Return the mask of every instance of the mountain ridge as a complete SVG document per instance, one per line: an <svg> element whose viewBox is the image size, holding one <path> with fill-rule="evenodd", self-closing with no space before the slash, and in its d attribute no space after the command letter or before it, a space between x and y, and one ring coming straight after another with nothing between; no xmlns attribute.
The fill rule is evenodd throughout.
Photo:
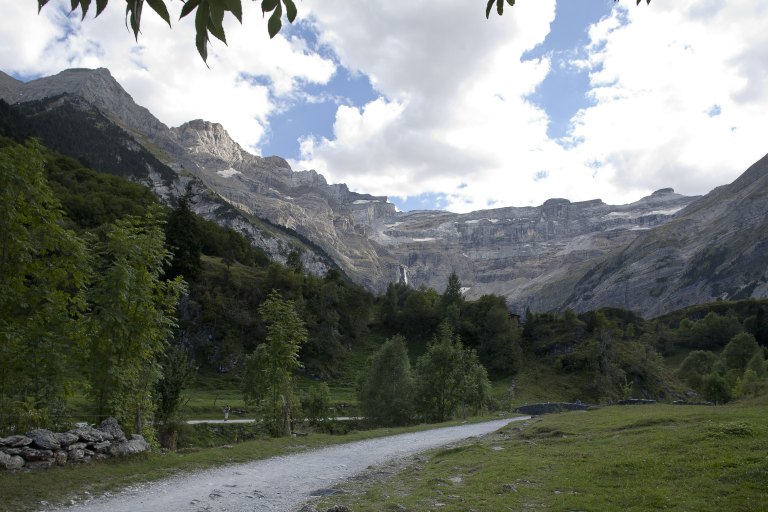
<svg viewBox="0 0 768 512"><path fill-rule="evenodd" d="M383 291L390 282L403 280L414 286L444 287L450 272L457 272L471 299L490 293L504 295L513 311L593 308L597 306L632 306L645 315L657 313L674 304L685 302L674 294L690 293L692 287L652 286L657 279L680 280L685 272L694 272L685 250L670 250L683 234L714 235L707 230L684 226L721 222L721 230L737 221L715 197L723 186L700 198L684 197L666 187L627 205L608 205L599 199L575 202L555 197L536 207L509 207L459 214L441 211L398 212L386 197L353 192L344 184L328 184L323 175L314 170L294 171L283 158L251 155L230 138L222 124L197 119L169 129L143 107L138 106L106 69L92 70L79 69L21 84L0 78L0 94L14 94L17 101L65 92L81 95L127 131L174 172L194 176L208 190L248 216L258 217L289 229L317 245L352 279L374 291ZM638 285L630 289L610 273L633 259L628 256L630 249L637 256L654 248L663 255L673 253L675 264L662 267L658 262L635 276ZM707 293L723 292L730 297L735 289L765 294L761 282L742 282L732 276L718 286L727 286L729 291L703 284L691 295L702 301ZM755 254L751 261L732 257L728 261L753 267L763 262L764 252L758 242L744 243ZM763 191L762 168L752 171L756 188ZM743 176L731 185L739 189L749 180ZM736 228L739 240L750 237ZM744 201L728 203L746 209ZM701 252L693 247L690 254Z"/></svg>

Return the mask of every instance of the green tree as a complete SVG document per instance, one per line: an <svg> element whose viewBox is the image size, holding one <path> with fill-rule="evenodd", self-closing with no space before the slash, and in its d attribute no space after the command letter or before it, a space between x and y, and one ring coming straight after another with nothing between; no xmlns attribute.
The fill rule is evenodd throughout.
<svg viewBox="0 0 768 512"><path fill-rule="evenodd" d="M461 331L463 343L477 349L480 360L490 372L498 374L508 374L514 372L517 368L522 355L519 342L521 337L521 331L516 321L512 319L504 297L493 295L484 295L479 300L466 302Z"/></svg>
<svg viewBox="0 0 768 512"><path fill-rule="evenodd" d="M715 373L709 375L704 377L702 385L702 393L705 399L717 403L725 403L731 400L732 397L730 389L725 379L721 376Z"/></svg>
<svg viewBox="0 0 768 512"><path fill-rule="evenodd" d="M90 268L90 260L84 243L71 231L64 228L61 209L45 178L41 147L34 142L24 146L13 144L0 149L0 409L8 429L23 407L39 420L37 427L50 420L53 412L78 381L77 373L72 371L81 353L82 331L79 319L85 308L85 288Z"/></svg>
<svg viewBox="0 0 768 512"><path fill-rule="evenodd" d="M470 407L474 410L480 410L487 399L489 386L487 374L480 364L474 351L464 349L459 337L454 335L448 323L444 321L439 327L437 333L423 355L417 360L416 371L415 402L420 414L430 420L439 422L448 420L458 412L460 407Z"/></svg>
<svg viewBox="0 0 768 512"><path fill-rule="evenodd" d="M755 372L755 373L758 378L763 379L768 376L768 371L766 368L766 363L764 355L762 350L757 350L747 365L747 370L751 370Z"/></svg>
<svg viewBox="0 0 768 512"><path fill-rule="evenodd" d="M171 249L173 256L167 273L169 277L183 276L188 280L195 279L200 273L202 266L201 260L202 246L200 229L197 217L191 209L192 195L192 189L188 187L186 193L179 198L177 206L168 216L165 228L166 243Z"/></svg>
<svg viewBox="0 0 768 512"><path fill-rule="evenodd" d="M464 304L464 298L461 290L462 286L456 273L452 272L449 277L447 285L441 299L441 304L444 318L449 324L454 331L458 330L460 326L462 313Z"/></svg>
<svg viewBox="0 0 768 512"><path fill-rule="evenodd" d="M746 333L740 333L733 337L723 350L721 356L727 369L734 369L743 371L757 351L762 352L753 335Z"/></svg>
<svg viewBox="0 0 768 512"><path fill-rule="evenodd" d="M89 367L90 393L96 405L99 416L113 415L124 425L129 425L132 418L136 418L136 430L152 437L151 423L154 413L153 391L161 375L161 358L176 326L176 305L186 286L180 277L170 280L162 279L170 254L164 244L164 235L161 218L157 209L152 209L144 218L127 217L107 227L96 245L97 263L96 277L89 291L90 312L89 353Z"/></svg>
<svg viewBox="0 0 768 512"><path fill-rule="evenodd" d="M301 400L301 405L302 411L311 424L315 426L319 425L322 421L328 418L331 405L331 396L329 387L327 383L323 382L320 385L314 386L307 392L302 395Z"/></svg>
<svg viewBox="0 0 768 512"><path fill-rule="evenodd" d="M687 383L692 388L698 391L702 390L703 381L705 376L709 375L713 371L717 357L713 352L697 350L689 353L683 361L677 372L678 377Z"/></svg>
<svg viewBox="0 0 768 512"><path fill-rule="evenodd" d="M709 350L714 350L724 346L737 334L742 332L743 328L738 319L732 315L719 315L714 312L709 312L703 319L693 322L686 319L682 321L677 334L679 342L684 345L694 348Z"/></svg>
<svg viewBox="0 0 768 512"><path fill-rule="evenodd" d="M413 419L413 400L414 384L405 340L402 336L396 335L385 342L379 350L369 359L367 367L361 376L358 396L363 413L370 422L376 425L390 426L407 424Z"/></svg>
<svg viewBox="0 0 768 512"><path fill-rule="evenodd" d="M291 431L291 407L295 402L292 377L293 372L301 367L299 360L299 348L307 341L307 331L292 302L284 300L274 289L258 309L260 316L267 327L267 334L265 342L261 344L246 358L243 379L243 391L246 402L257 405L270 432L276 436L289 435Z"/></svg>
<svg viewBox="0 0 768 512"><path fill-rule="evenodd" d="M194 375L194 370L187 352L184 348L178 345L168 345L161 363L161 377L156 386L155 394L157 402L155 420L159 426L161 446L168 449L175 449L179 426L179 412L184 400L182 393L191 382Z"/></svg>

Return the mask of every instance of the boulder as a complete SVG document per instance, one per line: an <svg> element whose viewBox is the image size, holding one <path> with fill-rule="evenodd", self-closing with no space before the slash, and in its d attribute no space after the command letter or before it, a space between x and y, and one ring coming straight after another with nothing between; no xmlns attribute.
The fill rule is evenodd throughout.
<svg viewBox="0 0 768 512"><path fill-rule="evenodd" d="M58 450L61 448L61 444L55 433L49 430L43 429L36 429L27 433L27 437L32 438L34 447L46 450Z"/></svg>
<svg viewBox="0 0 768 512"><path fill-rule="evenodd" d="M113 442L108 441L104 441L100 443L94 443L91 449L95 452L98 453L108 453L110 450L112 443Z"/></svg>
<svg viewBox="0 0 768 512"><path fill-rule="evenodd" d="M15 470L20 469L25 466L26 461L20 456L11 456L11 461L5 465L6 469L11 470Z"/></svg>
<svg viewBox="0 0 768 512"><path fill-rule="evenodd" d="M10 460L10 458L11 456L5 452L1 450L0 451L0 465L1 465L6 461Z"/></svg>
<svg viewBox="0 0 768 512"><path fill-rule="evenodd" d="M4 438L0 438L0 446L15 448L19 448L28 445L32 443L32 439L22 435L15 435L8 437Z"/></svg>
<svg viewBox="0 0 768 512"><path fill-rule="evenodd" d="M67 451L63 450L59 450L54 453L54 458L56 465L62 466L65 465L68 459L68 455Z"/></svg>
<svg viewBox="0 0 768 512"><path fill-rule="evenodd" d="M350 511L352 510L345 506L341 505L336 505L332 507L327 509L326 512L352 512Z"/></svg>
<svg viewBox="0 0 768 512"><path fill-rule="evenodd" d="M22 447L21 455L27 462L34 461L48 461L53 459L53 452L50 450L40 450L32 448L28 446L23 448Z"/></svg>
<svg viewBox="0 0 768 512"><path fill-rule="evenodd" d="M57 433L56 436L59 442L62 447L67 447L75 443L79 440L78 436L70 432L64 433Z"/></svg>
<svg viewBox="0 0 768 512"><path fill-rule="evenodd" d="M85 442L90 443L101 442L105 440L105 433L101 431L90 426L84 425L86 426L79 426L76 428L69 431L72 434L77 435L79 439Z"/></svg>
<svg viewBox="0 0 768 512"><path fill-rule="evenodd" d="M126 440L126 437L117 420L113 417L109 417L100 423L99 430L112 436L115 441L121 442Z"/></svg>
<svg viewBox="0 0 768 512"><path fill-rule="evenodd" d="M84 448L77 448L69 447L68 452L68 460L73 463L78 462L83 462L84 458Z"/></svg>
<svg viewBox="0 0 768 512"><path fill-rule="evenodd" d="M149 450L150 446L142 436L134 433L129 440L119 443L113 443L110 452L114 456L122 456L138 454Z"/></svg>

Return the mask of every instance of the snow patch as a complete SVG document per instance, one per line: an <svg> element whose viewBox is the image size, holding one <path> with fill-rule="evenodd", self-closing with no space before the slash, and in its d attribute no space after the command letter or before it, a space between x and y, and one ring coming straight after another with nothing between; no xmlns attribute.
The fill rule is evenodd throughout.
<svg viewBox="0 0 768 512"><path fill-rule="evenodd" d="M367 200L359 199L361 200L356 200L351 204L356 205L360 205L364 204L375 203L380 202L376 200Z"/></svg>
<svg viewBox="0 0 768 512"><path fill-rule="evenodd" d="M664 210L658 210L652 211L646 214L647 215L672 215L676 213L684 208L684 206L680 206Z"/></svg>
<svg viewBox="0 0 768 512"><path fill-rule="evenodd" d="M482 221L487 221L493 224L498 223L500 219L496 219L484 218L482 219L478 219L468 220L463 223L468 224L477 224L481 222Z"/></svg>
<svg viewBox="0 0 768 512"><path fill-rule="evenodd" d="M429 237L427 238L413 238L412 241L415 242L423 242L434 241L437 239L433 237Z"/></svg>
<svg viewBox="0 0 768 512"><path fill-rule="evenodd" d="M229 169L217 171L216 174L224 178L228 178L232 177L237 174L241 174L241 172L236 170L232 168L229 168Z"/></svg>

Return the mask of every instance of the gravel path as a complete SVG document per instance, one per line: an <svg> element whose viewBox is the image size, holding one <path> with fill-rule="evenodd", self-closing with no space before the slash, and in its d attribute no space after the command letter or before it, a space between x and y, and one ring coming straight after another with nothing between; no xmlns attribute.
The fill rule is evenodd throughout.
<svg viewBox="0 0 768 512"><path fill-rule="evenodd" d="M316 450L193 473L188 473L160 481L130 488L115 494L60 509L61 512L87 511L132 512L160 512L288 511L306 501L312 496L322 494L330 488L359 473L368 467L471 437L483 435L495 431L513 421L525 420L530 417L520 417L398 435L344 444Z"/></svg>

